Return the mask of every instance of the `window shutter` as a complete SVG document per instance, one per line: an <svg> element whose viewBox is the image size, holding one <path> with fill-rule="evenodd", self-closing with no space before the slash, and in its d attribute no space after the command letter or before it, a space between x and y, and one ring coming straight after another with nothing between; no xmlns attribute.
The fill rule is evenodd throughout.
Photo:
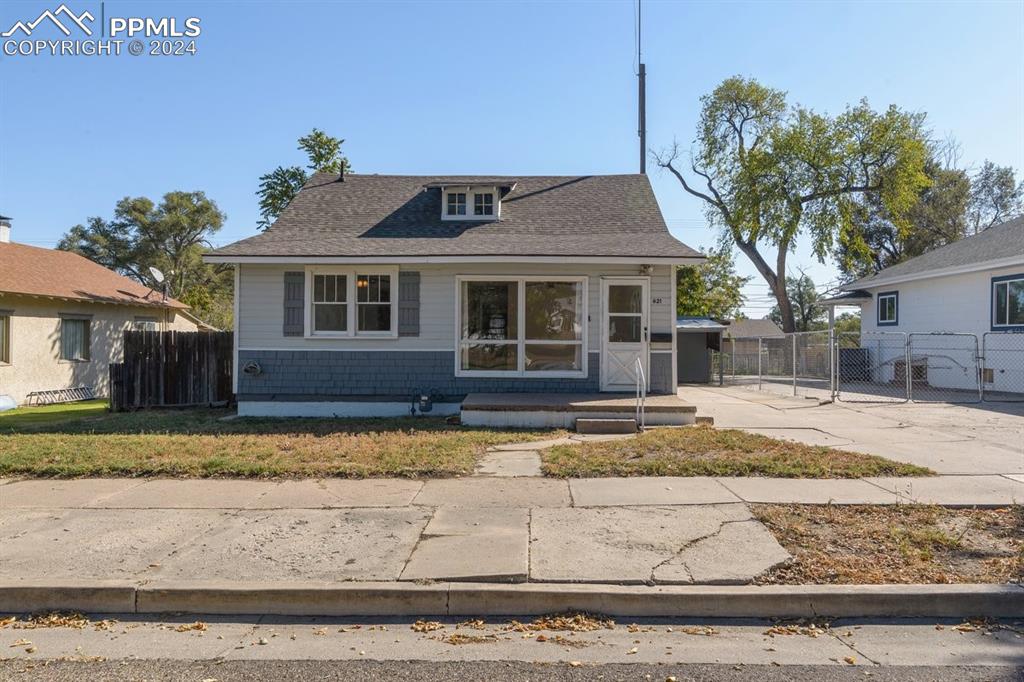
<svg viewBox="0 0 1024 682"><path fill-rule="evenodd" d="M400 271L399 276L398 325L398 336L419 336L420 332L420 272Z"/></svg>
<svg viewBox="0 0 1024 682"><path fill-rule="evenodd" d="M284 281L283 336L303 336L305 332L304 311L305 304L304 297L305 287L304 272L284 272Z"/></svg>

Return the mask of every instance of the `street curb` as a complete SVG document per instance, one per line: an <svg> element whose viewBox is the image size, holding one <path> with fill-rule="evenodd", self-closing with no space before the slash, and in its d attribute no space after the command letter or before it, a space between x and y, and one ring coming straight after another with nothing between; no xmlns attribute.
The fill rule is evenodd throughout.
<svg viewBox="0 0 1024 682"><path fill-rule="evenodd" d="M124 613L147 614L176 613L235 615L252 614L303 616L459 616L482 615L527 616L579 610L616 616L697 618L904 617L952 618L978 616L1011 618L1024 616L1024 587L1017 585L885 585L639 586L533 583L509 585L474 583L444 583L422 584L383 582L308 584L304 583L163 582L137 586L126 583L48 582L0 583L0 612L23 613L44 610L79 610L92 613Z"/></svg>

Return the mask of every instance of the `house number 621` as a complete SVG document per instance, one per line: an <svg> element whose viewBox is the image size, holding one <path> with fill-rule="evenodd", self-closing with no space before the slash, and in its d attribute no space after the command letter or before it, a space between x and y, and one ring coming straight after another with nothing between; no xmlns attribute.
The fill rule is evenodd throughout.
<svg viewBox="0 0 1024 682"><path fill-rule="evenodd" d="M652 299L652 304L655 305L661 305L663 302L663 298L659 297L657 297Z"/></svg>

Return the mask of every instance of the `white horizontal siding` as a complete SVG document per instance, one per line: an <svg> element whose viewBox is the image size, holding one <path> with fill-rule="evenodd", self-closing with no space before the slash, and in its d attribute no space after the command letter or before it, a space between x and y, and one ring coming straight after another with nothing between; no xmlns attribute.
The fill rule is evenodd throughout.
<svg viewBox="0 0 1024 682"><path fill-rule="evenodd" d="M420 336L382 339L362 339L308 338L283 335L284 272L304 270L304 266L244 264L240 266L238 341L240 349L338 350L455 350L456 275L520 276L524 275L589 276L588 305L589 309L588 348L592 351L600 350L601 276L638 276L638 266L610 264L604 265L566 263L558 266L539 264L512 264L505 266L492 264L402 265L400 269L421 272ZM671 265L654 266L651 277L651 298L661 302L651 305L651 329L652 333L673 332Z"/></svg>

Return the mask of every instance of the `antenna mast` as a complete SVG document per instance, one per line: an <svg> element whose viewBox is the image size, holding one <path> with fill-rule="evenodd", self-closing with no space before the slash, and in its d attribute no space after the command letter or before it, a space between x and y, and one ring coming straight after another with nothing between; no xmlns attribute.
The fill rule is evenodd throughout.
<svg viewBox="0 0 1024 682"><path fill-rule="evenodd" d="M646 74L645 65L642 61L642 0L637 0L637 48L638 76L638 133L640 141L640 174L646 174L646 90L645 86Z"/></svg>

